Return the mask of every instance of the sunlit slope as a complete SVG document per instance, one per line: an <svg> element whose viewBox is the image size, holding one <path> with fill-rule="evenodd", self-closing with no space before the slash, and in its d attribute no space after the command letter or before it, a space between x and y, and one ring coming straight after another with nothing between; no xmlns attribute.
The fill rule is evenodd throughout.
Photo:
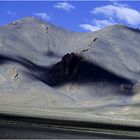
<svg viewBox="0 0 140 140"><path fill-rule="evenodd" d="M73 112L77 112L77 110L82 113L87 112L86 108L89 108L88 112L91 116L94 115L112 118L113 115L127 119L136 117L139 122L139 108L137 107L140 102L139 94L133 94L135 84L139 82L140 78L140 30L134 29L121 25L113 25L99 31L86 33L79 33L67 30L56 26L39 19L32 17L28 17L13 22L7 25L0 27L0 104L2 109L10 107L22 107L28 110L29 108L40 109L61 108L64 114L65 111L71 112L71 108L73 108ZM48 81L50 67L58 62L63 62L63 56L72 52L76 55L80 55L82 59L80 63L76 63L77 67L74 65L78 70L73 77L54 86L48 83ZM124 84L131 84L130 90L122 91L121 87ZM62 64L58 70L62 70L64 68ZM71 55L68 59L69 62ZM58 63L59 65L64 63ZM136 107L132 109L136 104ZM137 93L139 93L138 89Z"/></svg>

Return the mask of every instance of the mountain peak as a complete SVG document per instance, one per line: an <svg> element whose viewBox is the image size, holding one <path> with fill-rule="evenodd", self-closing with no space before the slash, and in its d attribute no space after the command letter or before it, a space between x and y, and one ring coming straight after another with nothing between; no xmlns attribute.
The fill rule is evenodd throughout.
<svg viewBox="0 0 140 140"><path fill-rule="evenodd" d="M37 22L45 22L41 19L33 16L29 16L27 17L21 18L16 20L11 23L13 24L20 23L24 23Z"/></svg>

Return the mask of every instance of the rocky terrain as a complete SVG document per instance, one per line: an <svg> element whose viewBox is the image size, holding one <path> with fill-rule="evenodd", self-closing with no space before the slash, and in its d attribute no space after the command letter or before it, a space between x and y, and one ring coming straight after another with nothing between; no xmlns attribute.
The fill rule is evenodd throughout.
<svg viewBox="0 0 140 140"><path fill-rule="evenodd" d="M2 112L45 117L62 117L72 119L78 119L94 121L100 121L112 123L120 123L138 125L140 124L140 113L139 109L140 99L140 54L140 31L137 29L130 28L123 25L113 25L99 31L86 33L79 33L66 30L36 18L32 17L27 17L13 22L7 25L0 27L0 112Z"/></svg>

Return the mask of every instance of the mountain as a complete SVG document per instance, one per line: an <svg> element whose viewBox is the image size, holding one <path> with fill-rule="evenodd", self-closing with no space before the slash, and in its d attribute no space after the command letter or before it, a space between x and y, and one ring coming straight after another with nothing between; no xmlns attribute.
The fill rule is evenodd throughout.
<svg viewBox="0 0 140 140"><path fill-rule="evenodd" d="M57 116L58 115L66 117L76 117L76 115L88 113L85 117L91 120L99 120L101 119L96 117L102 116L102 121L105 121L107 116L109 122L111 121L114 123L111 116L118 116L117 123L121 118L123 123L135 123L134 119L140 120L139 114L139 110L137 106L140 102L139 90L140 70L140 31L123 25L113 25L101 30L95 32L81 33L73 32L56 26L39 19L32 17L27 17L13 22L7 25L0 27L0 89L0 112L14 112L29 115L29 114L40 115L34 110L39 109L43 110L40 114L43 115L45 109L50 113L46 115ZM53 108L54 114L52 115L52 111L51 108ZM72 110L74 114L70 114ZM72 115L67 116L67 113Z"/></svg>

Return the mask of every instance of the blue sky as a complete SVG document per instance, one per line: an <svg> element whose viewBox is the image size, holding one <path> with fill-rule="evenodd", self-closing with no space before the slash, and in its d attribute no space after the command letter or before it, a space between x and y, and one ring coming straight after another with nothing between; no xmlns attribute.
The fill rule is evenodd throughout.
<svg viewBox="0 0 140 140"><path fill-rule="evenodd" d="M17 19L22 18L28 16L34 16L39 17L45 20L46 21L65 28L70 30L83 32L90 31L95 31L103 28L110 25L115 24L123 24L136 28L140 28L140 1L86 1L46 1L42 2L36 1L26 1L22 2L20 1L8 2L0 1L0 26L4 25L13 21Z"/></svg>

